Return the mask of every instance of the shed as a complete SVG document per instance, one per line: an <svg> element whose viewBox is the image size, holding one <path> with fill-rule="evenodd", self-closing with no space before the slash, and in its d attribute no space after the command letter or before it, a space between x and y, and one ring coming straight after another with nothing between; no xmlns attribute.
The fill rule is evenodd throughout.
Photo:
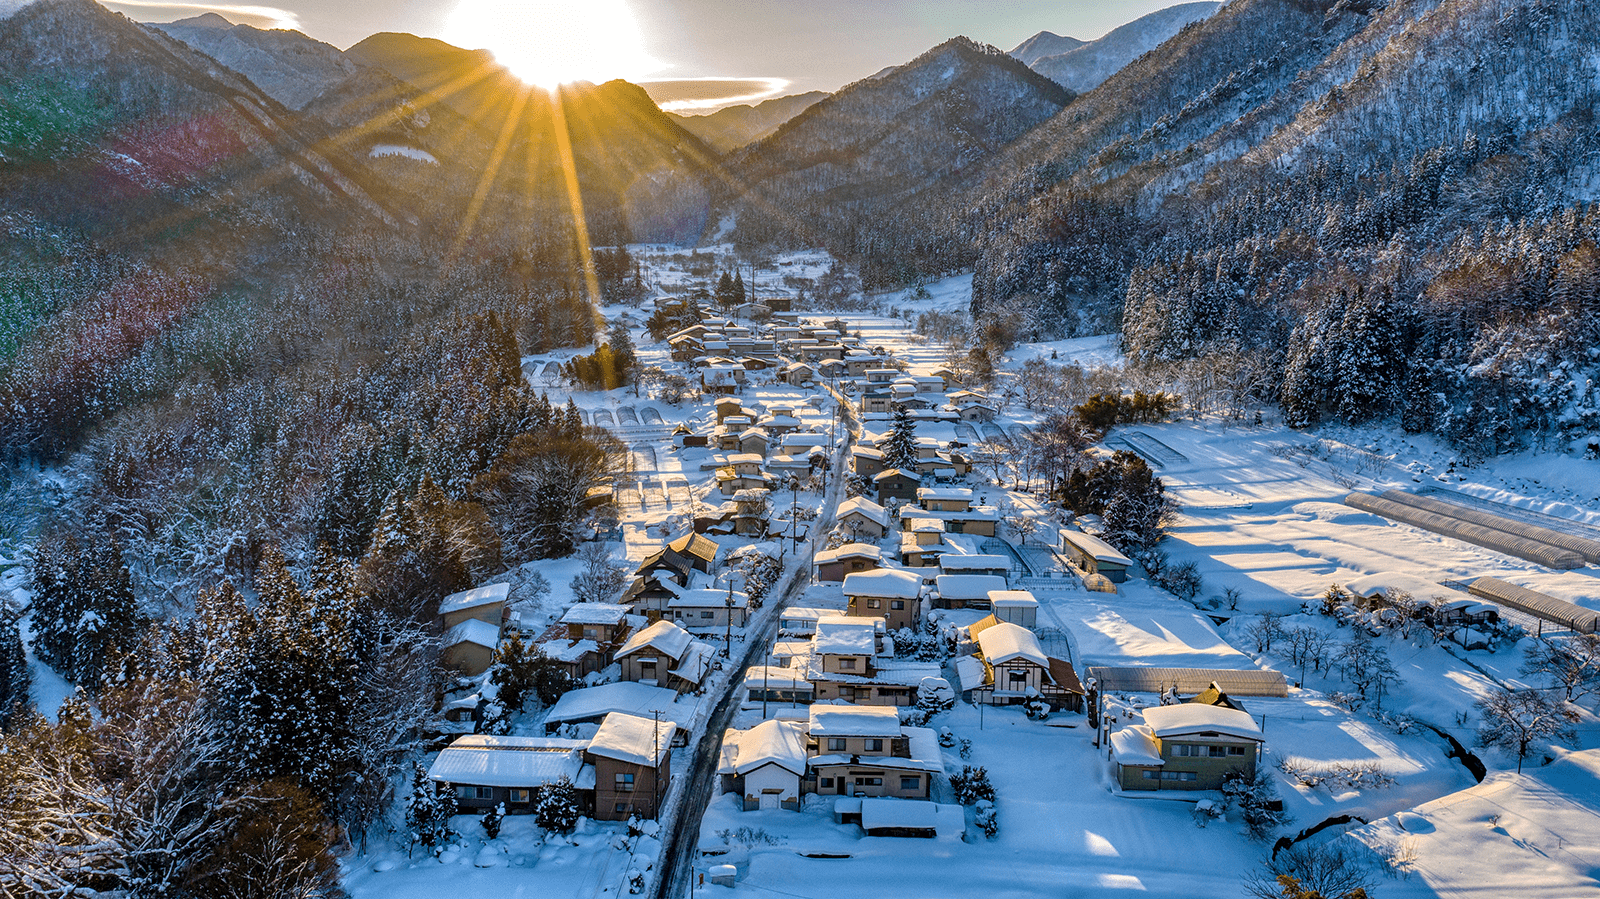
<svg viewBox="0 0 1600 899"><path fill-rule="evenodd" d="M1039 602L1030 591L1023 590L995 590L988 593L994 616L999 620L1031 629L1037 625Z"/></svg>
<svg viewBox="0 0 1600 899"><path fill-rule="evenodd" d="M440 601L439 610L443 628L448 630L468 619L475 619L498 626L502 621L510 585L506 583L483 586L449 595Z"/></svg>
<svg viewBox="0 0 1600 899"><path fill-rule="evenodd" d="M1583 634L1593 634L1600 623L1600 613L1493 577L1479 577L1469 587L1469 592L1473 595Z"/></svg>
<svg viewBox="0 0 1600 899"><path fill-rule="evenodd" d="M1098 537L1079 531L1064 528L1059 530L1062 550L1070 560L1088 575L1101 574L1114 583L1123 583L1126 579L1128 569L1133 565L1132 560Z"/></svg>

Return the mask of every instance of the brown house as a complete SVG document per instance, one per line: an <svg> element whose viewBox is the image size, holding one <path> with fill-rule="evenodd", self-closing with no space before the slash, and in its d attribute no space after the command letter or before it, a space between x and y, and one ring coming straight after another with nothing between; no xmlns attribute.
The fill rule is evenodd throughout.
<svg viewBox="0 0 1600 899"><path fill-rule="evenodd" d="M978 641L983 671L983 683L973 690L974 699L985 704L1004 705L1019 704L1035 698L1042 699L1054 709L1081 711L1085 692L1070 662L1050 657L1043 650L1036 636L1026 628L1006 622L999 622L992 615L971 627ZM963 683L963 693L969 689L969 684Z"/></svg>
<svg viewBox="0 0 1600 899"><path fill-rule="evenodd" d="M594 818L598 820L626 820L631 817L654 818L670 784L670 749L677 724L613 711L607 715L583 752L583 760L594 768Z"/></svg>
<svg viewBox="0 0 1600 899"><path fill-rule="evenodd" d="M881 540L888 532L890 518L886 509L866 497L854 497L841 503L838 508L836 519L838 526L855 537L864 537Z"/></svg>
<svg viewBox="0 0 1600 899"><path fill-rule="evenodd" d="M882 550L875 545L853 542L816 554L817 580L824 582L841 582L850 573L875 570L881 567Z"/></svg>
<svg viewBox="0 0 1600 899"><path fill-rule="evenodd" d="M1264 738L1254 719L1246 712L1219 705L1184 703L1144 709L1145 724L1126 727L1111 735L1111 744L1120 786L1125 790L1218 790L1229 773L1237 771L1253 779Z"/></svg>
<svg viewBox="0 0 1600 899"><path fill-rule="evenodd" d="M921 578L913 573L897 569L881 569L872 571L852 573L845 576L842 587L848 602L848 613L853 616L885 619L889 631L916 627L920 614Z"/></svg>
<svg viewBox="0 0 1600 899"><path fill-rule="evenodd" d="M928 799L933 775L943 770L935 733L927 728L910 728L901 726L897 709L884 706L833 706L813 705L807 730L808 774L804 788L823 795Z"/></svg>
<svg viewBox="0 0 1600 899"><path fill-rule="evenodd" d="M577 784L582 780L584 740L472 734L460 736L439 753L429 771L430 780L449 786L454 793L458 809L463 813L485 811L503 803L507 815L532 813L536 790L563 777ZM580 805L586 815L592 808L592 795L580 791Z"/></svg>
<svg viewBox="0 0 1600 899"><path fill-rule="evenodd" d="M662 620L656 622L632 635L615 654L615 663L621 668L621 680L676 690L680 693L696 689L710 668L714 651L709 645L695 640L689 632L674 622Z"/></svg>
<svg viewBox="0 0 1600 899"><path fill-rule="evenodd" d="M913 473L894 468L889 468L876 474L873 479L877 492L877 499L880 504L886 504L891 498L906 501L914 499L917 490L921 485L921 478Z"/></svg>
<svg viewBox="0 0 1600 899"><path fill-rule="evenodd" d="M508 583L488 585L449 595L440 601L439 612L443 629L448 630L469 619L476 619L499 627L504 623L509 587Z"/></svg>

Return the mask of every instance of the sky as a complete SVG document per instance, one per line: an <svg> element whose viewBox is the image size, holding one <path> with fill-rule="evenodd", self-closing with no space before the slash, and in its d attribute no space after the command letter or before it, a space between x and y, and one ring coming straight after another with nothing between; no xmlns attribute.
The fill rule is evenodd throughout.
<svg viewBox="0 0 1600 899"><path fill-rule="evenodd" d="M440 38L470 49L487 48L529 80L574 76L597 81L619 76L644 85L664 107L699 113L726 103L815 90L832 91L889 66L906 62L948 38L961 35L1008 50L1042 29L1086 40L1179 0L728 0L367 0L269 0L263 5L145 0L102 0L109 7L143 21L169 21L213 10L239 24L295 28L343 49L376 32L395 31Z"/></svg>

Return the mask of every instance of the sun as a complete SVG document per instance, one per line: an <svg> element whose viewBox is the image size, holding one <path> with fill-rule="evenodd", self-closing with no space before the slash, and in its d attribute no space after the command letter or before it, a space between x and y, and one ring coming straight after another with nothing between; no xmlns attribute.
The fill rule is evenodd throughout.
<svg viewBox="0 0 1600 899"><path fill-rule="evenodd" d="M461 0L447 21L445 40L466 49L488 49L497 60L520 79L549 89L573 81L601 82L617 78L636 80L663 68L645 52L636 18L623 0Z"/></svg>

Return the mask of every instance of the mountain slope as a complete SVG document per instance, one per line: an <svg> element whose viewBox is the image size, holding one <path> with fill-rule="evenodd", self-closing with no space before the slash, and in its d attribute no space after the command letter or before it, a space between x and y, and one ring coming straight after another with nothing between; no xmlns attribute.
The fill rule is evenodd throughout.
<svg viewBox="0 0 1600 899"><path fill-rule="evenodd" d="M731 106L706 115L673 115L674 119L684 128L698 137L716 152L724 154L763 138L794 117L829 95L821 90L769 99L754 106L746 105Z"/></svg>
<svg viewBox="0 0 1600 899"><path fill-rule="evenodd" d="M1038 38L1032 39L1013 52L1038 72L1079 93L1091 90L1125 65L1169 39L1189 23L1207 18L1222 5L1217 2L1194 2L1181 4L1151 13L1117 28L1096 40L1050 53L1036 52L1030 61L1018 52Z"/></svg>
<svg viewBox="0 0 1600 899"><path fill-rule="evenodd" d="M1058 35L1048 31L1041 31L1023 42L1010 51L1011 55L1031 67L1041 59L1062 54L1083 46L1088 42L1071 37Z"/></svg>
<svg viewBox="0 0 1600 899"><path fill-rule="evenodd" d="M940 181L961 176L1067 104L1073 95L998 50L956 37L910 62L848 86L797 116L768 137L733 154L727 162L743 195L730 198L733 208L754 210L738 219L741 240L771 241L787 231L797 236L846 238L861 216L873 216Z"/></svg>
<svg viewBox="0 0 1600 899"><path fill-rule="evenodd" d="M154 26L247 77L259 88L290 109L299 110L335 84L356 73L359 66L335 47L290 30L264 30L245 25L233 25L214 12L202 16Z"/></svg>

